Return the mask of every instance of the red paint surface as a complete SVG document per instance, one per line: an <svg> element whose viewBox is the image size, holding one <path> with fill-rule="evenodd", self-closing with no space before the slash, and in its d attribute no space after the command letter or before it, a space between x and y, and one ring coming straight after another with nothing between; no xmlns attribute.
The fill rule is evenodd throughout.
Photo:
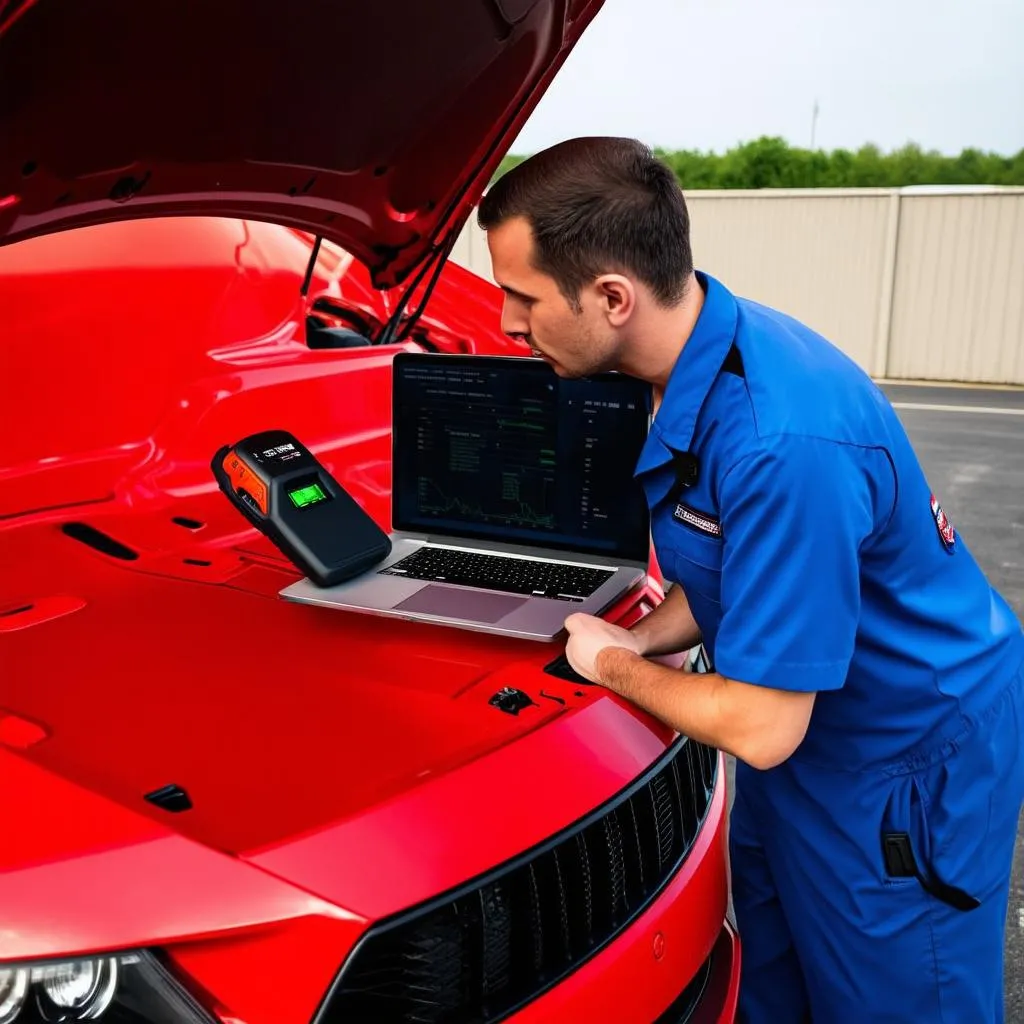
<svg viewBox="0 0 1024 1024"><path fill-rule="evenodd" d="M307 1023L350 948L371 922L456 885L541 841L612 797L666 749L669 732L598 688L578 688L541 672L558 647L287 604L275 596L296 574L220 495L208 469L212 451L248 432L278 425L297 433L381 524L388 525L390 349L309 351L302 337L307 304L324 294L370 318L387 315L364 270L326 246L306 302L297 294L310 240L291 231L253 222L178 219L118 224L0 248L0 298L5 334L0 394L7 444L0 473L0 613L0 714L16 724L0 730L0 793L7 824L0 850L0 961L147 945L167 947L187 983L224 1018L251 1024ZM698 848L654 907L601 955L519 1015L524 1022L591 1018L647 1022L676 996L721 932L726 895L722 785ZM467 351L513 351L498 331L498 292L454 266L447 270L423 321L434 346ZM133 560L110 558L65 535L60 527L75 520L102 530L137 554ZM194 810L174 816L145 803L143 795L170 782L186 787ZM523 687L539 704L514 718L487 706L489 695L506 684ZM656 584L625 599L610 615L628 624L659 600ZM718 1020L729 1020L738 959L729 954ZM650 945L657 930L666 934L666 956L655 962Z"/></svg>

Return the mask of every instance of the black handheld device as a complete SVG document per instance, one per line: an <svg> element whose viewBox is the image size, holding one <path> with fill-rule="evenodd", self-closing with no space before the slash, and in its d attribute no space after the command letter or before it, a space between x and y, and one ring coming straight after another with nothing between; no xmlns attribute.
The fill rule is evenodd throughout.
<svg viewBox="0 0 1024 1024"><path fill-rule="evenodd" d="M320 586L332 586L354 577L386 558L392 549L390 539L347 491L343 489L300 441L284 430L268 430L251 435L218 450L210 465L221 490L258 530L268 537L305 575Z"/></svg>

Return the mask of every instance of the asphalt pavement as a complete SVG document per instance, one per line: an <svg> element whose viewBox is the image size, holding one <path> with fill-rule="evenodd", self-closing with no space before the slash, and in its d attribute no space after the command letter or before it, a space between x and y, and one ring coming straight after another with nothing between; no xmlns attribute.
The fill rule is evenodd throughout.
<svg viewBox="0 0 1024 1024"><path fill-rule="evenodd" d="M882 387L898 412L940 504L991 581L1024 621L1024 389L968 388L885 383ZM1024 818L1018 831L1006 935L1005 972L1006 1024L1024 1024ZM733 772L729 763L729 785L732 792Z"/></svg>

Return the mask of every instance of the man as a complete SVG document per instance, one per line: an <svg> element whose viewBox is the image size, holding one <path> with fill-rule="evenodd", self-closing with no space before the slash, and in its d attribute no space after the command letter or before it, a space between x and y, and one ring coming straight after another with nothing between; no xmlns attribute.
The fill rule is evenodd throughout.
<svg viewBox="0 0 1024 1024"><path fill-rule="evenodd" d="M933 496L898 419L874 383L831 344L782 313L734 297L719 281L693 270L686 205L672 173L635 141L598 138L566 142L529 159L497 182L480 205L496 279L506 293L502 329L523 339L563 377L616 369L652 383L658 410L637 470L652 511L652 535L660 568L677 585L653 613L628 631L588 616L569 616L567 656L577 671L633 702L681 732L737 756L737 785L730 834L734 902L744 950L740 1019L755 1024L1001 1021L1004 930L1015 832L1024 789L1024 635L1010 608L992 588ZM649 659L702 642L714 668L708 674L684 674Z"/></svg>

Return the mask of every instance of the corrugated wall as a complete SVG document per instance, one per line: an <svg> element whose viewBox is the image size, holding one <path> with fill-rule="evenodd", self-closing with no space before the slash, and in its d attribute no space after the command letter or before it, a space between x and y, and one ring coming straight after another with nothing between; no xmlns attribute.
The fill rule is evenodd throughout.
<svg viewBox="0 0 1024 1024"><path fill-rule="evenodd" d="M736 292L787 312L821 332L876 377L1024 384L1024 188L997 191L920 194L915 190L799 190L688 192L695 261ZM491 272L485 237L471 220L455 248L454 259L490 280Z"/></svg>
<svg viewBox="0 0 1024 1024"><path fill-rule="evenodd" d="M894 377L1024 384L1024 192L1016 194L902 197L889 351L888 374Z"/></svg>
<svg viewBox="0 0 1024 1024"><path fill-rule="evenodd" d="M686 197L691 214L691 233L695 264L722 280L733 292L785 311L823 334L873 374L881 371L875 347L882 300L887 300L883 258L894 208L889 194L871 191L846 194L828 192L810 198L801 193L777 192L768 200L763 193L691 193Z"/></svg>

